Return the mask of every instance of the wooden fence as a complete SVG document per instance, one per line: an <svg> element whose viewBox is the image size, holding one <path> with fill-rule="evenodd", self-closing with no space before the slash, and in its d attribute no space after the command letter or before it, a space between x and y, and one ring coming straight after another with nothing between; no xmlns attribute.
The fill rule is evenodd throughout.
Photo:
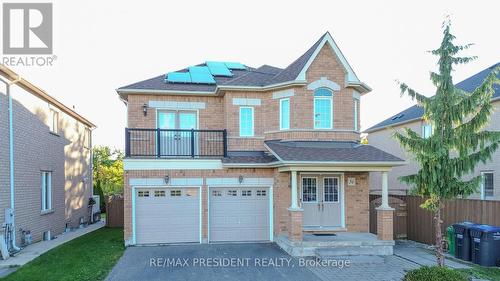
<svg viewBox="0 0 500 281"><path fill-rule="evenodd" d="M390 196L389 202L391 206L396 209L394 216L394 239L404 238L404 233L406 233L407 239L427 244L434 244L435 238L435 231L433 214L430 212L419 207L426 200L417 196ZM466 199L456 199L445 201L445 207L442 212L443 228L443 234L446 235L446 228L451 225L458 222L469 221L481 224L500 225L500 201L493 201ZM380 196L374 195L370 195L370 232L376 233L376 212L375 208L380 204Z"/></svg>
<svg viewBox="0 0 500 281"><path fill-rule="evenodd" d="M122 195L114 195L106 197L106 226L109 227L123 227L124 225L124 200Z"/></svg>
<svg viewBox="0 0 500 281"><path fill-rule="evenodd" d="M442 212L443 228L442 230L445 235L446 228L451 225L458 222L469 221L482 224L500 225L500 201L493 201L466 199L456 199L445 201L445 207ZM435 231L433 214L430 212L419 207L426 200L417 196L407 196L406 200L408 212L408 239L427 244L434 244L435 238Z"/></svg>

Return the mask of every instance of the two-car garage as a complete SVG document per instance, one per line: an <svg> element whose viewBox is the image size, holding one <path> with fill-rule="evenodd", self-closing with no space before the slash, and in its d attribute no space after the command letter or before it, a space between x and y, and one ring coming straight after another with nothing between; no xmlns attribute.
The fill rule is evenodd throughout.
<svg viewBox="0 0 500 281"><path fill-rule="evenodd" d="M271 202L270 188L262 187L207 187L206 205L202 203L203 198L200 187L168 187L146 188L136 187L135 192L135 213L134 217L136 244L198 243L203 241L214 242L235 242L268 241L272 239L271 228L272 224L270 208ZM208 235L207 239L202 239L202 221L206 221ZM202 206L208 206L207 212L202 212Z"/></svg>

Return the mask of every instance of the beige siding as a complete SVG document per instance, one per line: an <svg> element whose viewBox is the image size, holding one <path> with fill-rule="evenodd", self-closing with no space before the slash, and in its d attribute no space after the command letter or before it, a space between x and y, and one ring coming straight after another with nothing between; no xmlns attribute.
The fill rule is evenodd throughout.
<svg viewBox="0 0 500 281"><path fill-rule="evenodd" d="M418 166L404 150L392 136L393 130L400 130L405 127L408 127L420 134L422 121L415 121L392 128L386 128L369 134L368 138L369 144L379 148L401 158L406 159L408 164L401 167L394 167L389 174L389 187L392 194L405 194L408 187L400 182L397 177L412 174L418 171ZM474 175L478 175L482 171L494 171L494 197L488 199L500 200L500 150L493 154L491 161L485 164L480 163L475 170ZM487 130L500 131L500 101L494 102L495 110L491 118L490 124L486 128ZM375 193L380 193L381 187L381 177L380 173L371 173L370 180L371 191ZM481 193L477 193L470 196L472 198L479 199Z"/></svg>

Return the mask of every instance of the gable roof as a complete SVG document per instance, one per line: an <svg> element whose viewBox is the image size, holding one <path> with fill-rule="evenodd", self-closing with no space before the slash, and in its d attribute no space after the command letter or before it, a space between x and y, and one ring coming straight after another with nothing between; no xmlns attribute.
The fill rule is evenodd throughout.
<svg viewBox="0 0 500 281"><path fill-rule="evenodd" d="M372 90L359 80L329 33L327 31L318 41L296 60L284 69L268 65L264 65L258 68L254 68L248 67L243 70L232 69L233 77L227 77L215 76L216 84L176 83L166 82L164 74L142 81L118 88L117 92L126 100L126 94L132 92L136 93L151 92L181 94L215 94L218 89L230 89L234 88L243 89L265 89L289 85L290 84L305 84L305 73L323 46L327 43L339 59L345 69L348 76L348 85L355 87L361 94ZM185 68L177 72L187 72L189 68ZM200 64L196 66L204 66L207 64Z"/></svg>
<svg viewBox="0 0 500 281"><path fill-rule="evenodd" d="M375 125L364 131L366 133L377 131L387 127L401 124L421 119L424 113L423 107L416 105L414 105ZM500 66L500 62L499 62L464 80L456 84L455 86L460 89L469 92L471 92L481 85L484 80L491 71L498 66ZM492 100L500 99L500 85L495 85ZM500 72L498 76L500 79Z"/></svg>

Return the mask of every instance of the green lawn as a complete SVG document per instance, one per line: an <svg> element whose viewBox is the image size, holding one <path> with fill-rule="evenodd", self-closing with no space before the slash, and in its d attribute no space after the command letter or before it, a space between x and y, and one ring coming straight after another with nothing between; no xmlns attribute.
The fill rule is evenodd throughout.
<svg viewBox="0 0 500 281"><path fill-rule="evenodd" d="M102 228L98 230L75 239L48 251L1 280L30 280L34 281L39 280L69 280L73 281L84 280L103 280L124 252L123 233L123 229L113 228Z"/></svg>
<svg viewBox="0 0 500 281"><path fill-rule="evenodd" d="M470 276L480 279L485 279L495 281L500 281L500 268L496 267L486 267L474 266L470 269L464 269L458 270L465 273L469 275Z"/></svg>

